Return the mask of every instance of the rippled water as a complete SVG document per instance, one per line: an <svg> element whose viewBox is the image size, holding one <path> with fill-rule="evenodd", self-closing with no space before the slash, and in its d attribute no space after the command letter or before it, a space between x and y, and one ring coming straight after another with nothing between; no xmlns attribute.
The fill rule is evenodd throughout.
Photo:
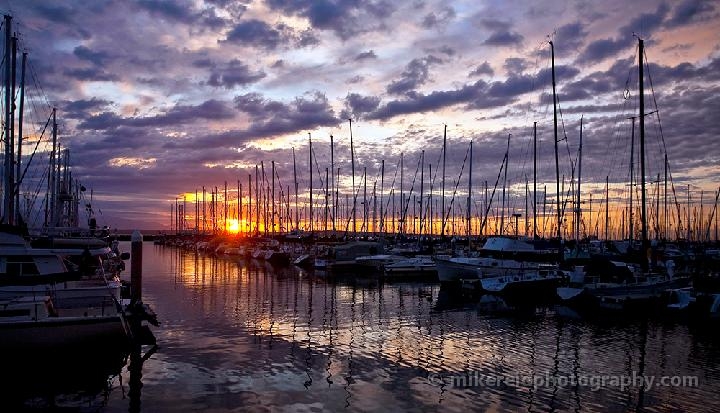
<svg viewBox="0 0 720 413"><path fill-rule="evenodd" d="M467 300L432 283L406 283L380 284L374 281L346 279L334 282L291 268L273 268L262 263L218 259L146 243L144 251L144 300L158 312L162 325L154 330L160 347L142 366L141 388L131 386L127 368L108 378L104 391L98 394L80 392L55 396L54 403L92 411L308 411L626 411L631 410L696 412L717 410L720 403L720 343L711 326L646 319L585 320L566 316L563 309L526 307L516 311L489 297ZM631 380L634 375L660 380L662 376L690 376L698 381L684 386L621 386L615 379ZM44 405L36 401L24 405Z"/></svg>

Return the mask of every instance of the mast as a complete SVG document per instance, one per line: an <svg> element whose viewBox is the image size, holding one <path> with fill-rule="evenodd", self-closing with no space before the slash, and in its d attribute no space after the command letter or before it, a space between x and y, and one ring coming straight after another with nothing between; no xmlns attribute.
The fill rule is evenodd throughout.
<svg viewBox="0 0 720 413"><path fill-rule="evenodd" d="M238 190L238 195L236 203L235 208L237 208L238 230L238 235L242 234L242 229L239 225L243 222L242 217L242 184L241 184L239 179L237 180Z"/></svg>
<svg viewBox="0 0 720 413"><path fill-rule="evenodd" d="M638 69L639 77L639 105L640 127L640 140L641 186L641 217L642 251L645 252L649 246L647 230L646 201L646 194L645 190L646 184L645 172L646 174L645 163L645 133L644 110L645 103L644 98L643 58L644 52L644 40L639 38L639 65ZM643 259L643 263L647 262Z"/></svg>
<svg viewBox="0 0 720 413"><path fill-rule="evenodd" d="M404 181L404 154L405 153L401 152L400 173L400 198L401 196L400 205L400 210L399 231L401 235L404 229L405 215L405 202L403 188L404 184L403 179Z"/></svg>
<svg viewBox="0 0 720 413"><path fill-rule="evenodd" d="M366 166L363 169L363 225L366 238L368 234L368 215L367 192L367 175Z"/></svg>
<svg viewBox="0 0 720 413"><path fill-rule="evenodd" d="M536 205L537 201L537 135L536 131L537 127L537 122L534 122L533 129L533 204L533 238L537 238L537 209Z"/></svg>
<svg viewBox="0 0 720 413"><path fill-rule="evenodd" d="M380 201L380 232L383 236L385 231L384 224L384 204L383 200L384 186L384 179L385 169L384 167L385 163L383 158L381 161L381 178Z"/></svg>
<svg viewBox="0 0 720 413"><path fill-rule="evenodd" d="M18 225L21 221L21 211L20 202L22 177L21 173L22 157L23 126L24 112L25 88L25 76L26 70L27 52L23 52L22 61L20 87L20 96L19 109L18 126L17 147L16 178L17 182L15 188L15 210L18 218L17 221Z"/></svg>
<svg viewBox="0 0 720 413"><path fill-rule="evenodd" d="M609 215L609 176L606 176L606 186L605 197L606 201L605 222L605 240L608 240Z"/></svg>
<svg viewBox="0 0 720 413"><path fill-rule="evenodd" d="M582 156L582 148L583 126L583 116L581 116L580 131L580 139L578 151L578 176L576 210L576 231L575 238L576 236L576 241L580 242L581 213L581 190Z"/></svg>
<svg viewBox="0 0 720 413"><path fill-rule="evenodd" d="M506 192L507 174L509 163L509 150L511 134L508 134L507 147L505 155L506 164L505 164L503 184L502 191L502 205L500 217L500 222L499 235L503 235L505 226L504 227L505 202L506 197L505 192Z"/></svg>
<svg viewBox="0 0 720 413"><path fill-rule="evenodd" d="M270 163L271 170L270 171L270 180L273 182L269 185L273 188L272 189L270 212L270 232L275 236L275 162L273 159Z"/></svg>
<svg viewBox="0 0 720 413"><path fill-rule="evenodd" d="M634 216L633 203L634 181L634 143L635 123L636 117L631 117L632 121L631 145L630 170L630 198L629 221L629 238L631 245L634 237Z"/></svg>
<svg viewBox="0 0 720 413"><path fill-rule="evenodd" d="M466 216L466 223L467 227L466 231L468 239L468 247L470 247L471 225L471 220L472 216L471 212L472 200L472 173L473 151L473 142L471 139L470 146L470 160L469 164L468 187L467 207Z"/></svg>
<svg viewBox="0 0 720 413"><path fill-rule="evenodd" d="M441 237L444 237L445 233L445 189L446 155L446 143L447 129L447 125L444 125L443 148L443 158L442 173L441 206Z"/></svg>
<svg viewBox="0 0 720 413"><path fill-rule="evenodd" d="M252 233L252 224L253 220L252 211L252 196L253 192L252 187L252 176L251 172L248 176L248 200L247 213L248 217L247 224L247 234L249 237Z"/></svg>
<svg viewBox="0 0 720 413"><path fill-rule="evenodd" d="M259 188L259 168L257 164L255 166L255 200L256 198L255 207L255 218L256 220L255 233L259 235L260 215L260 200L259 193L260 195Z"/></svg>
<svg viewBox="0 0 720 413"><path fill-rule="evenodd" d="M664 199L664 229L663 227L664 238L667 239L668 237L668 207L667 200L668 168L668 164L667 153L665 153L664 158L664 189L663 193Z"/></svg>
<svg viewBox="0 0 720 413"><path fill-rule="evenodd" d="M334 139L332 134L330 134L330 144L331 162L330 173L332 180L330 187L330 196L333 197L331 218L332 216L332 230L334 234L336 231L337 207L337 200L332 195L335 191L335 186L336 188L334 169L335 171L334 162Z"/></svg>
<svg viewBox="0 0 720 413"><path fill-rule="evenodd" d="M309 186L309 216L310 232L313 233L313 182L312 159L312 144L311 135L308 131L309 145L309 175L310 179Z"/></svg>
<svg viewBox="0 0 720 413"><path fill-rule="evenodd" d="M325 235L327 238L328 224L329 201L329 170L326 166L325 171L325 199L324 222L324 229Z"/></svg>
<svg viewBox="0 0 720 413"><path fill-rule="evenodd" d="M426 151L422 150L421 155L421 166L420 170L421 174L420 185L419 218L419 235L422 235L423 227L423 211L424 177L424 157ZM420 240L420 237L417 239Z"/></svg>
<svg viewBox="0 0 720 413"><path fill-rule="evenodd" d="M352 211L353 231L353 238L356 234L357 229L356 226L356 205L357 197L355 191L355 172L354 149L352 131L352 118L348 119L349 123L350 142L351 160L352 187L353 203Z"/></svg>
<svg viewBox="0 0 720 413"><path fill-rule="evenodd" d="M293 146L292 150L293 160L293 174L294 178L295 200L295 229L299 231L299 213L298 208L299 204L298 199L298 185L296 165L295 151Z"/></svg>
<svg viewBox="0 0 720 413"><path fill-rule="evenodd" d="M561 228L561 203L560 180L559 164L558 145L558 127L557 104L556 81L554 54L554 44L550 40L551 52L552 82L553 100L553 115L554 137L555 164L556 170L556 193L557 235L558 239L562 239ZM559 246L559 256L562 256L562 246Z"/></svg>
<svg viewBox="0 0 720 413"><path fill-rule="evenodd" d="M5 118L4 133L6 140L4 155L4 178L3 211L2 215L4 224L13 224L13 218L12 214L13 204L13 199L12 195L14 191L12 178L13 160L13 147L11 139L11 98L12 94L11 85L11 66L9 63L11 59L11 35L12 17L8 15L4 15L5 33L5 55L4 59L5 65L5 76L4 80L5 92Z"/></svg>

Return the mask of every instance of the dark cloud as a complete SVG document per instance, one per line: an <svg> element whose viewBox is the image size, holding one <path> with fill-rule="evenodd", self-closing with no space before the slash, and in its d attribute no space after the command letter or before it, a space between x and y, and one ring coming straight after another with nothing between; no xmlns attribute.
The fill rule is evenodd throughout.
<svg viewBox="0 0 720 413"><path fill-rule="evenodd" d="M377 59L377 56L373 50L367 50L369 51L362 52L355 56L354 61L359 61L369 59Z"/></svg>
<svg viewBox="0 0 720 413"><path fill-rule="evenodd" d="M67 76L75 79L81 81L115 81L119 80L119 76L114 74L105 72L102 68L92 67L94 68L69 68L64 70L63 74Z"/></svg>
<svg viewBox="0 0 720 413"><path fill-rule="evenodd" d="M624 50L632 44L634 39L630 36L626 36L628 37L617 40L608 38L594 41L589 44L581 54L578 59L578 63L585 65L593 64L617 55L622 50Z"/></svg>
<svg viewBox="0 0 720 413"><path fill-rule="evenodd" d="M589 43L579 57L579 63L584 65L593 64L618 55L623 50L630 47L635 41L633 34L644 36L652 33L662 25L665 18L669 12L669 8L666 3L661 3L655 12L642 14L637 17L632 19L628 25L621 28L616 38L610 38L600 39Z"/></svg>
<svg viewBox="0 0 720 413"><path fill-rule="evenodd" d="M95 98L94 97L90 99L83 99L72 101L64 101L59 103L58 106L59 111L65 116L72 119L82 119L90 116L90 112L96 112L105 108L113 103L113 102L107 100Z"/></svg>
<svg viewBox="0 0 720 413"><path fill-rule="evenodd" d="M253 116L252 131L259 137L271 136L282 133L299 132L321 126L331 126L337 124L337 120L326 96L320 92L312 92L296 98L292 103L285 103L266 99L258 93L251 93L237 96L234 100L236 108Z"/></svg>
<svg viewBox="0 0 720 413"><path fill-rule="evenodd" d="M511 24L505 21L490 19L483 19L480 23L481 26L487 29L491 32L490 34L483 43L484 44L490 46L516 46L521 44L524 39L523 36L516 32L511 31Z"/></svg>
<svg viewBox="0 0 720 413"><path fill-rule="evenodd" d="M381 100L378 96L365 96L355 93L350 93L345 100L345 110L341 116L343 118L348 118L359 119L363 118L366 114L371 113L377 109Z"/></svg>
<svg viewBox="0 0 720 413"><path fill-rule="evenodd" d="M299 32L297 32L288 26L281 24L274 26L257 19L250 19L237 24L233 29L229 31L225 40L222 41L240 45L251 46L267 50L273 50L283 46L288 47L304 47L319 45L319 40L310 28Z"/></svg>
<svg viewBox="0 0 720 413"><path fill-rule="evenodd" d="M667 3L663 2L658 5L657 11L653 12L640 14L639 16L631 20L629 24L619 30L619 36L629 36L634 33L643 36L652 34L655 30L661 26L670 9Z"/></svg>
<svg viewBox="0 0 720 413"><path fill-rule="evenodd" d="M523 36L516 32L506 31L499 31L491 34L482 44L493 46L505 46L520 45L524 39Z"/></svg>
<svg viewBox="0 0 720 413"><path fill-rule="evenodd" d="M696 0L685 0L677 4L668 20L664 23L668 27L676 27L688 24L701 19L703 15L708 15L715 11L717 5L712 2Z"/></svg>
<svg viewBox="0 0 720 413"><path fill-rule="evenodd" d="M191 2L186 2L167 0L137 0L137 5L154 16L178 21L186 23L192 22L195 18L195 14L193 10Z"/></svg>
<svg viewBox="0 0 720 413"><path fill-rule="evenodd" d="M485 61L470 72L468 76L472 77L477 76L486 75L493 76L494 72L492 68L487 61Z"/></svg>
<svg viewBox="0 0 720 413"><path fill-rule="evenodd" d="M584 29L585 25L579 21L568 24L562 26L557 29L554 34L555 45L562 44L562 48L559 49L558 56L566 56L572 54L585 43L588 32Z"/></svg>
<svg viewBox="0 0 720 413"><path fill-rule="evenodd" d="M522 58L506 58L504 62L503 67L508 74L518 75L524 72L527 68L528 64L526 60Z"/></svg>
<svg viewBox="0 0 720 413"><path fill-rule="evenodd" d="M410 61L401 75L401 79L391 82L386 89L389 94L402 94L410 91L425 83L429 76L429 67L433 64L441 63L442 60L434 56L430 55L423 58L418 58Z"/></svg>
<svg viewBox="0 0 720 413"><path fill-rule="evenodd" d="M271 9L292 15L301 16L308 19L313 28L332 31L342 39L348 39L356 34L376 31L384 28L384 21L392 16L395 8L392 2L385 0L372 0L364 2L352 0L268 0L267 4Z"/></svg>
<svg viewBox="0 0 720 413"><path fill-rule="evenodd" d="M250 45L270 50L277 48L283 40L281 31L260 20L254 19L250 19L242 22L236 25L227 35L226 41L244 45Z"/></svg>
<svg viewBox="0 0 720 413"><path fill-rule="evenodd" d="M248 66L238 60L231 60L225 67L220 69L216 68L213 69L207 82L208 85L216 87L223 87L229 89L239 86L243 86L254 83L262 79L266 76L264 72L252 72Z"/></svg>
<svg viewBox="0 0 720 413"><path fill-rule="evenodd" d="M73 50L73 54L80 59L90 62L96 65L101 66L109 60L109 54L105 52L94 51L84 46L78 46Z"/></svg>
<svg viewBox="0 0 720 413"><path fill-rule="evenodd" d="M446 6L437 11L438 12L433 11L424 16L421 24L425 28L429 29L447 25L450 21L454 19L456 16L455 10L451 6Z"/></svg>
<svg viewBox="0 0 720 413"><path fill-rule="evenodd" d="M190 123L199 120L222 120L231 119L237 114L225 102L214 100L209 100L197 105L176 105L164 113L155 116L123 118L112 112L106 112L93 116L89 117L78 125L79 129L94 130L106 130L121 127L132 127L136 128L151 127L169 127L177 125Z"/></svg>
<svg viewBox="0 0 720 413"><path fill-rule="evenodd" d="M409 94L406 99L391 101L380 107L366 118L380 120L386 120L396 116L414 113L421 113L439 109L459 104L466 104L481 100L482 93L486 87L486 83L481 80L471 85L467 85L457 90L432 92L426 95L417 93Z"/></svg>

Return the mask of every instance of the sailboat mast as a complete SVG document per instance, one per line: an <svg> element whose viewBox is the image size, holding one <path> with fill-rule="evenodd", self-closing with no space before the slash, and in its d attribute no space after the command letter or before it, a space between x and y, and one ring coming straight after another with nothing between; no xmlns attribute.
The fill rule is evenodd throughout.
<svg viewBox="0 0 720 413"><path fill-rule="evenodd" d="M558 239L562 239L561 228L561 203L560 180L559 164L558 145L558 127L557 104L556 81L555 69L554 50L554 45L552 41L550 41L551 51L552 84L553 98L553 115L554 137L555 164L556 172L556 193L557 235ZM560 249L559 254L563 253Z"/></svg>
<svg viewBox="0 0 720 413"><path fill-rule="evenodd" d="M12 224L12 206L13 200L12 196L13 190L13 182L11 173L13 162L13 147L10 143L11 130L10 127L11 123L10 114L12 90L10 86L11 76L10 68L11 38L11 16L5 14L4 18L5 30L5 77L4 81L5 91L5 117L4 134L6 138L6 142L4 154L4 191L2 215L4 224Z"/></svg>
<svg viewBox="0 0 720 413"><path fill-rule="evenodd" d="M609 236L608 232L609 222L609 176L606 176L606 181L605 202L606 206L605 217L605 240L609 240L608 236Z"/></svg>
<svg viewBox="0 0 720 413"><path fill-rule="evenodd" d="M312 150L312 144L311 135L312 134L308 133L309 143L309 176L310 180L309 185L309 218L310 232L313 233L313 185Z"/></svg>
<svg viewBox="0 0 720 413"><path fill-rule="evenodd" d="M357 200L355 192L355 172L354 149L352 131L352 119L348 119L349 123L350 142L351 158L351 171L352 177L351 182L352 186L353 206L352 210L353 232L353 236L355 236L357 230L356 223L356 202Z"/></svg>
<svg viewBox="0 0 720 413"><path fill-rule="evenodd" d="M634 236L634 218L633 220L634 212L633 204L634 182L634 145L635 121L636 117L631 117L632 121L631 143L630 172L630 197L629 220L629 239L632 244Z"/></svg>
<svg viewBox="0 0 720 413"><path fill-rule="evenodd" d="M292 150L293 160L293 175L294 179L295 199L295 229L299 231L299 214L298 207L299 209L298 194L298 186L297 173L296 164L295 151L293 146Z"/></svg>
<svg viewBox="0 0 720 413"><path fill-rule="evenodd" d="M470 146L470 156L468 182L468 195L467 200L466 223L467 226L466 231L468 239L468 246L470 246L471 226L471 220L472 216L471 212L472 198L472 172L473 150L473 142L471 139Z"/></svg>
<svg viewBox="0 0 720 413"><path fill-rule="evenodd" d="M445 189L446 155L446 143L447 129L447 125L444 125L443 148L442 182L441 197L441 237L444 237L445 233Z"/></svg>
<svg viewBox="0 0 720 413"><path fill-rule="evenodd" d="M511 134L508 134L507 146L505 156L506 163L505 165L503 182L502 193L502 205L500 218L500 222L499 235L503 235L505 226L504 227L504 222L506 193L507 174L509 163L509 151Z"/></svg>
<svg viewBox="0 0 720 413"><path fill-rule="evenodd" d="M578 152L578 176L576 210L576 241L580 241L581 213L581 184L582 162L582 148L583 126L583 116L581 116L580 131L580 138Z"/></svg>
<svg viewBox="0 0 720 413"><path fill-rule="evenodd" d="M334 234L336 230L337 208L337 201L333 195L331 195L335 193L335 188L336 186L334 170L335 170L334 163L334 139L332 134L330 134L330 143L331 163L330 172L331 178L330 191L330 195L333 199L332 206L332 211L331 215L332 219L332 230Z"/></svg>
<svg viewBox="0 0 720 413"><path fill-rule="evenodd" d="M646 195L645 188L646 184L645 173L645 131L644 112L645 108L644 95L644 73L643 68L644 40L639 38L639 63L638 67L639 83L639 105L640 127L640 153L641 175L641 217L642 251L645 252L648 247L647 221L646 210Z"/></svg>
<svg viewBox="0 0 720 413"><path fill-rule="evenodd" d="M533 238L537 238L537 205L536 207L537 199L537 122L534 122L533 129L533 200L532 204L533 208Z"/></svg>
<svg viewBox="0 0 720 413"><path fill-rule="evenodd" d="M403 179L404 181L404 153L401 153L400 170L400 210L399 231L402 235L404 226L405 218L405 201L403 189L404 184Z"/></svg>
<svg viewBox="0 0 720 413"><path fill-rule="evenodd" d="M23 177L21 174L22 156L23 127L24 111L25 89L25 76L26 70L27 52L24 52L22 56L22 61L20 87L20 95L18 125L17 148L16 173L15 200L15 211L18 218L17 221L19 225L20 222L21 213L20 200L21 193L20 189Z"/></svg>
<svg viewBox="0 0 720 413"><path fill-rule="evenodd" d="M421 175L420 184L419 217L420 224L419 227L419 231L420 235L422 235L424 219L423 212L423 206L424 184L424 157L426 151L422 150L421 155L421 170L420 168Z"/></svg>
<svg viewBox="0 0 720 413"><path fill-rule="evenodd" d="M385 165L384 158L381 162L381 177L380 200L380 232L383 236L385 231L384 222L384 183Z"/></svg>

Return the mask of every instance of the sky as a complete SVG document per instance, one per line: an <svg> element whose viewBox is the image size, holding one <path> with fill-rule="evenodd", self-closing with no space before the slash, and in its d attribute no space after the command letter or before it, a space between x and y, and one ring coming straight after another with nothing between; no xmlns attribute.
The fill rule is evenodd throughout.
<svg viewBox="0 0 720 413"><path fill-rule="evenodd" d="M335 168L341 168L341 187L350 192L350 122L351 118L357 185L367 167L368 186L379 185L380 164L385 161L385 191L396 176L401 152L404 160L406 192L414 177L423 149L427 176L431 165L435 190L439 189L443 132L447 126L446 191L467 194L468 148L473 141L473 193L483 193L485 180L492 190L508 147L507 181L515 198L508 203L513 210L524 209L525 181L533 182L533 123L537 124L539 184L554 194L555 171L550 39L554 45L559 118L559 169L567 183L581 171L585 197L602 198L606 179L621 193L629 180L632 116L637 116L638 38L644 39L646 59L646 155L648 180L663 179L665 153L677 198L685 202L689 184L691 199L712 207L720 178L720 1L507 1L269 0L263 1L191 0L3 1L0 6L10 13L30 66L28 134L38 136L53 106L57 108L61 146L70 149L73 175L93 191L93 205L101 224L117 228L161 229L170 226L170 206L178 197L206 188L244 183L262 161L266 171L275 162L280 187L293 186L293 150L302 197L307 197L309 136L313 142L316 194L322 194L324 169L330 167L330 134L334 137ZM583 145L581 165L578 161L581 117ZM30 154L35 146L31 138L23 153ZM41 152L33 161L39 169L44 159Z"/></svg>

